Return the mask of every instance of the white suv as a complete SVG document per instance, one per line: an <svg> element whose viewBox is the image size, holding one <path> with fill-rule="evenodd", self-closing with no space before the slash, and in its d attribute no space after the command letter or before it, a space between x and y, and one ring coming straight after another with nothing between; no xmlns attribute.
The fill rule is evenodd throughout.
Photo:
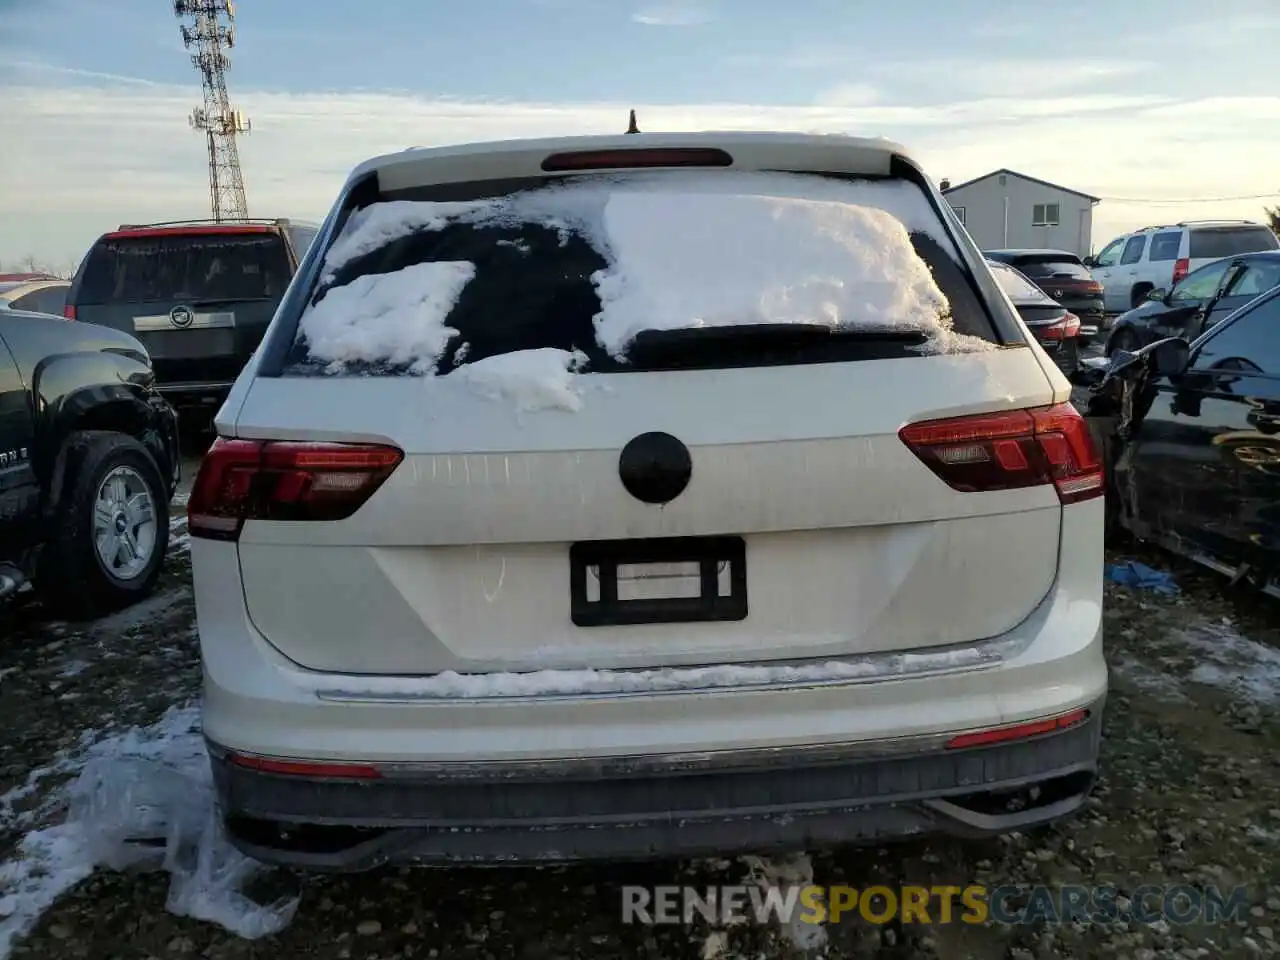
<svg viewBox="0 0 1280 960"><path fill-rule="evenodd" d="M1104 308L1110 313L1121 313L1140 305L1151 291L1159 289L1169 290L1189 273L1215 260L1252 252L1280 249L1280 242L1268 226L1248 221L1185 221L1174 225L1148 227L1113 240L1094 257L1085 258L1085 263L1104 288Z"/></svg>
<svg viewBox="0 0 1280 960"><path fill-rule="evenodd" d="M387 861L525 861L798 847L941 831L989 836L1075 811L1093 784L1107 676L1102 650L1103 470L1065 378L1032 339L945 202L902 148L887 141L775 134L637 135L416 149L367 161L350 176L262 342L215 420L220 437L203 462L188 506L205 689L204 727L228 835L254 858L315 868L358 869Z"/></svg>

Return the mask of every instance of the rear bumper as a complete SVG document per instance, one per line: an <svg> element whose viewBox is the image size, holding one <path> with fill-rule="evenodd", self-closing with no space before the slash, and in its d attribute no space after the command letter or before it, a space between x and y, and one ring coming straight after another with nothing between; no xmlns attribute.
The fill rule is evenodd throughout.
<svg viewBox="0 0 1280 960"><path fill-rule="evenodd" d="M1026 829L1073 813L1083 804L1095 780L1103 702L1098 700L1085 721L1060 732L978 748L947 750L941 738L679 757L538 764L457 764L433 767L387 766L380 780L346 781L264 773L231 763L224 748L209 743L214 778L228 835L238 849L259 860L316 870L359 871L387 863L530 862L762 852L881 841L936 833L973 838Z"/></svg>
<svg viewBox="0 0 1280 960"><path fill-rule="evenodd" d="M1068 814L1082 803L1096 766L1098 710L1108 688L1102 644L1103 502L1099 498L1062 510L1058 576L1039 606L1008 633L977 644L991 655L979 662L944 659L931 673L884 672L862 677L622 694L541 694L416 696L416 677L339 676L301 668L268 643L248 616L237 544L196 539L191 546L204 677L203 721L222 809L233 843L255 858L317 869L354 870L393 860L429 862L562 859L665 855L867 841L937 832L977 836L1022 828ZM1094 711L1092 724L1028 741L961 751L944 748L955 734L1055 717L1084 707ZM241 755L370 765L382 775L375 780L306 779L228 765L227 750ZM990 812L992 792L1040 784L1043 802L1018 811ZM934 662L928 651L889 659Z"/></svg>

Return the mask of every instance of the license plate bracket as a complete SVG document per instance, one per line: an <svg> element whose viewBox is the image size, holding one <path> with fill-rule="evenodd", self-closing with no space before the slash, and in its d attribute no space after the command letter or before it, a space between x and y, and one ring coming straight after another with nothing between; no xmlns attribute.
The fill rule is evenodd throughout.
<svg viewBox="0 0 1280 960"><path fill-rule="evenodd" d="M720 536L577 542L570 546L571 622L581 627L742 620L748 616L745 539L735 536Z"/></svg>

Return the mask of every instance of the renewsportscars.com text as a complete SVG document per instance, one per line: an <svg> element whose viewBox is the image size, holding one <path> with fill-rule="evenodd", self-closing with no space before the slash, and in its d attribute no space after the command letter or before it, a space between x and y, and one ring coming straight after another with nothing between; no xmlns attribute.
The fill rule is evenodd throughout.
<svg viewBox="0 0 1280 960"><path fill-rule="evenodd" d="M1153 923L1160 919L1172 924L1223 923L1243 918L1250 902L1244 887L1223 892L1214 887L1199 888L1187 885L1139 886L1126 895L1114 886L990 886L973 884L964 887L947 885L855 888L848 886L713 886L701 888L674 886L622 887L623 923L637 924L691 924L697 919L720 924L751 922L788 924L795 920L815 924L859 920L877 925L897 920L903 924L994 923L1014 925L1036 923Z"/></svg>

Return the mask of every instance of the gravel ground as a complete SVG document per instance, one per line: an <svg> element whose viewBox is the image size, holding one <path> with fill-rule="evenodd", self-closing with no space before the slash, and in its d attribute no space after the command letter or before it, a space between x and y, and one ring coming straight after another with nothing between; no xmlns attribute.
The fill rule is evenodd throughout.
<svg viewBox="0 0 1280 960"><path fill-rule="evenodd" d="M517 870L387 870L355 878L261 873L247 889L258 903L298 897L297 913L281 932L252 940L191 915L219 918L251 933L251 903L192 904L164 870L90 871L81 861L94 832L62 833L68 785L99 757L99 777L121 769L123 756L147 754L147 736L125 731L149 724L185 732L194 713L165 712L193 701L199 674L183 520L172 531L176 548L155 598L131 610L85 626L48 622L36 607L19 612L0 649L0 727L7 735L0 771L0 958L8 931L30 926L9 945L13 957L151 958L350 957L774 957L798 953L793 939L770 927L643 927L621 923L621 885L736 883L748 872L745 862L662 863ZM1114 691L1107 708L1102 781L1084 813L1046 832L981 843L913 842L890 848L812 854L814 881L832 884L1112 884L1125 896L1144 883L1248 886L1249 907L1240 921L1184 928L1167 924L873 926L857 920L827 927L825 957L1078 958L1254 957L1280 954L1272 928L1280 921L1280 868L1274 865L1280 838L1280 619L1273 601L1224 592L1222 580L1165 556L1134 547L1109 559L1136 559L1174 573L1182 593L1172 596L1108 585L1106 619ZM199 813L208 801L197 778L188 781L190 809ZM28 833L51 823L54 842L32 847ZM48 900L20 922L34 895Z"/></svg>

